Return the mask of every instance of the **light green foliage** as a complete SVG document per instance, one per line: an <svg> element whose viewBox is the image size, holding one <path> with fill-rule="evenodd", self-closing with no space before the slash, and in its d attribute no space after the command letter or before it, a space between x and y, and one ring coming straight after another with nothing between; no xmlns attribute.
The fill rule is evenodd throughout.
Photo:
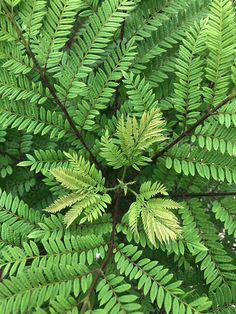
<svg viewBox="0 0 236 314"><path fill-rule="evenodd" d="M236 314L236 257L235 253L236 215L236 26L235 0L9 0L0 0L0 274L0 314L126 314Z"/></svg>
<svg viewBox="0 0 236 314"><path fill-rule="evenodd" d="M67 226L67 227L78 217L82 214L83 218L80 220L80 224L86 221L92 221L103 214L107 206L111 201L110 196L106 194L104 185L105 181L102 176L101 171L99 171L92 165L82 157L78 158L76 154L71 155L67 153L66 155L68 158L72 169L66 169L60 168L52 169L51 172L58 182L60 182L62 186L69 190L73 191L73 192L63 196L58 199L51 205L44 210L51 213L58 212L67 207L71 207L66 215L64 220Z"/></svg>
<svg viewBox="0 0 236 314"><path fill-rule="evenodd" d="M166 166L168 169L174 166L174 170L178 173L184 173L185 175L189 175L194 176L196 173L202 177L208 179L213 179L217 181L223 181L231 183L233 182L236 183L236 168L235 170L236 163L235 158L228 155L224 155L218 152L201 149L201 150L197 147L192 147L186 143L185 145L177 146L169 151L166 158Z"/></svg>
<svg viewBox="0 0 236 314"><path fill-rule="evenodd" d="M199 111L201 103L201 97L202 93L200 89L201 82L203 77L203 66L204 62L203 57L198 55L205 49L205 32L206 21L204 20L197 24L186 34L186 39L184 39L179 51L179 56L176 61L177 62L176 67L177 82L175 84L175 95L173 100L175 109L178 111L178 118L183 124L183 128L186 128L186 125L190 125L194 123L197 119L199 115Z"/></svg>
<svg viewBox="0 0 236 314"><path fill-rule="evenodd" d="M101 156L106 159L107 163L116 169L125 166L132 166L136 169L147 164L151 159L143 154L153 144L161 141L165 139L165 137L162 133L164 130L164 122L158 109L153 109L152 110L144 112L139 122L135 117L128 116L126 120L122 115L117 124L117 130L114 138L110 138L108 132L105 135L101 140L102 145L101 152Z"/></svg>
<svg viewBox="0 0 236 314"><path fill-rule="evenodd" d="M213 204L213 205L212 209L217 219L218 219L224 223L224 227L226 231L229 235L234 235L235 238L236 234L236 220L234 215L234 211L232 199L231 198L227 199L227 198L220 201L215 201Z"/></svg>
<svg viewBox="0 0 236 314"><path fill-rule="evenodd" d="M140 190L140 194L136 196L136 201L133 203L131 205L128 212L129 216L129 226L132 232L138 232L138 220L140 216L143 224L144 229L151 243L156 247L156 239L161 242L165 242L167 243L171 240L175 240L179 234L181 230L176 217L169 209L179 208L179 204L169 199L151 198L157 194L167 195L165 188L161 185L157 183L151 184L151 182L146 182L141 185Z"/></svg>
<svg viewBox="0 0 236 314"><path fill-rule="evenodd" d="M207 27L207 44L209 51L209 56L207 60L206 75L207 80L212 84L212 88L206 86L204 89L204 95L208 103L210 102L214 105L218 103L227 93L230 83L230 69L235 56L235 38L236 40L235 29L236 25L235 20L235 14L233 10L232 1L223 0L219 1L213 1L211 5L211 13L209 16L209 21Z"/></svg>
<svg viewBox="0 0 236 314"><path fill-rule="evenodd" d="M118 81L122 78L122 71L126 71L131 64L134 58L136 48L132 40L125 45L122 42L120 46L119 45L107 59L104 64L103 68L99 68L97 74L92 73L88 80L89 92L85 98L78 105L78 109L76 112L76 116L75 120L77 124L80 128L93 131L95 122L95 117L99 115L100 111L107 108L107 104L110 100L115 91L115 89L118 85Z"/></svg>
<svg viewBox="0 0 236 314"><path fill-rule="evenodd" d="M39 43L35 49L38 59L45 68L51 68L55 66L59 63L63 53L61 50L67 41L75 20L75 16L77 11L79 7L80 1L72 0L58 0L51 2L44 20L43 19L42 36L38 39ZM42 15L42 7L40 10Z"/></svg>
<svg viewBox="0 0 236 314"><path fill-rule="evenodd" d="M0 78L0 94L2 98L6 98L9 100L13 100L17 101L22 100L29 100L30 103L43 103L46 101L46 97L43 95L44 91L43 90L42 83L36 84L29 81L26 76L19 75L17 78L13 75L12 76L9 72L2 69L1 71Z"/></svg>
<svg viewBox="0 0 236 314"><path fill-rule="evenodd" d="M28 41L30 41L36 37L39 33L42 25L42 21L46 13L45 7L46 5L46 1L44 0L31 0L27 1L22 1L21 11L20 9L19 15L23 23L23 25L25 32L25 36Z"/></svg>

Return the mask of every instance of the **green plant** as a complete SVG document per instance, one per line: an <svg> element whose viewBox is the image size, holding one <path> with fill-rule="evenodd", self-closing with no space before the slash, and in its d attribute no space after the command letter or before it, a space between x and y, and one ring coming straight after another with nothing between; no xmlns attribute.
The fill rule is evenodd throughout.
<svg viewBox="0 0 236 314"><path fill-rule="evenodd" d="M236 233L235 189L236 185L236 108L236 36L235 1L228 0L32 0L0 0L0 217L0 263L1 271L0 294L0 313L95 313L170 313L177 314L216 313L236 313L235 237Z"/></svg>

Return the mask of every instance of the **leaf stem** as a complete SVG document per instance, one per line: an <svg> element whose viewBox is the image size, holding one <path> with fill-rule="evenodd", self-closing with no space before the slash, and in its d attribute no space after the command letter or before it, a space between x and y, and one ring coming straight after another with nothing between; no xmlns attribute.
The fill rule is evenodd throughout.
<svg viewBox="0 0 236 314"><path fill-rule="evenodd" d="M107 254L98 270L96 275L84 300L80 313L83 314L85 313L89 304L89 301L91 296L93 292L96 287L98 281L109 261L112 256L115 238L117 219L119 209L121 193L118 190L116 194L117 195L114 208L111 237L110 237L108 250Z"/></svg>
<svg viewBox="0 0 236 314"><path fill-rule="evenodd" d="M129 190L134 196L135 194L136 199L138 197L138 193L137 193L132 189L128 187L127 190L128 188L128 192Z"/></svg>
<svg viewBox="0 0 236 314"><path fill-rule="evenodd" d="M7 16L13 25L18 35L19 39L19 41L24 45L27 55L28 53L29 58L31 58L34 64L35 68L39 74L42 82L45 87L47 87L55 101L60 108L69 124L73 131L75 135L79 140L89 155L91 160L98 166L98 163L95 157L86 143L83 138L81 134L77 128L73 120L69 114L66 108L57 95L53 84L50 83L48 78L46 74L40 65L33 52L28 43L25 39L21 31L16 22L12 13L8 11L7 7L3 4L2 6Z"/></svg>
<svg viewBox="0 0 236 314"><path fill-rule="evenodd" d="M221 101L219 104L212 108L207 110L203 116L187 129L182 133L175 139L173 140L166 146L161 150L152 156L152 163L154 163L157 159L161 157L170 149L186 137L192 134L193 131L207 119L211 116L227 103L235 98L236 98L236 92L233 92L233 93ZM131 180L132 180L136 177L141 174L142 170L138 171L140 172L136 172L131 175Z"/></svg>
<svg viewBox="0 0 236 314"><path fill-rule="evenodd" d="M155 154L152 158L153 163L157 158L158 158L162 156L171 148L178 143L184 138L189 135L200 125L213 114L223 106L230 101L236 97L236 93L233 93L221 101L218 105L209 110L198 120L188 128L179 136L170 143L164 148L160 151Z"/></svg>
<svg viewBox="0 0 236 314"><path fill-rule="evenodd" d="M85 313L90 303L90 298L96 287L98 281L103 274L103 271L107 265L112 256L113 252L114 243L115 243L116 228L120 205L121 191L120 189L117 189L115 197L115 202L113 214L112 226L112 230L109 242L108 251L101 265L98 270L96 275L93 281L87 294L84 299L82 307L80 313L83 314ZM125 180L125 177L127 169L125 166L122 175L122 179Z"/></svg>

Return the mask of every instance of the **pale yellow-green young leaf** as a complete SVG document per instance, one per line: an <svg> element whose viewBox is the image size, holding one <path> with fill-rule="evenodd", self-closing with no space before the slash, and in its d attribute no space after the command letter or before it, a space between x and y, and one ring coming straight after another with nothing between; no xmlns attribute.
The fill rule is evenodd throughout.
<svg viewBox="0 0 236 314"><path fill-rule="evenodd" d="M165 186L158 182L153 183L153 185L151 181L147 181L143 183L140 188L140 196L145 199L147 200L151 198L157 194L165 195L169 195L168 194L166 190Z"/></svg>
<svg viewBox="0 0 236 314"><path fill-rule="evenodd" d="M148 111L144 112L139 122L134 115L132 118L128 114L126 121L123 115L118 122L116 136L121 149L128 159L130 164L135 168L139 169L138 166L143 166L147 164L150 160L146 157L141 155L144 153L142 152L147 150L152 144L162 141L167 138L163 135L164 129L164 122L161 115L160 110L156 108Z"/></svg>
<svg viewBox="0 0 236 314"><path fill-rule="evenodd" d="M92 221L97 219L104 213L106 208L107 208L107 204L111 203L111 197L107 194L103 194L105 195L100 195L100 198L97 199L95 203L85 209L83 213L84 217L80 220L80 223L83 223L87 221L92 222Z"/></svg>
<svg viewBox="0 0 236 314"><path fill-rule="evenodd" d="M87 180L83 180L76 171L70 169L56 168L54 169L52 169L51 172L58 182L60 182L62 185L64 187L71 190L78 190L84 187L92 187L85 181Z"/></svg>
<svg viewBox="0 0 236 314"><path fill-rule="evenodd" d="M70 164L72 168L76 173L76 178L91 186L92 186L96 187L99 191L103 191L104 189L105 179L104 179L101 171L96 168L94 164L92 164L82 156L79 156L75 153L72 154L64 152L64 153L69 160Z"/></svg>
<svg viewBox="0 0 236 314"><path fill-rule="evenodd" d="M85 197L86 196L85 194L81 194L81 192L77 192L79 193L71 193L63 196L57 199L55 202L45 209L44 210L44 211L52 213L54 213L58 212L67 207L72 205L78 201L80 199Z"/></svg>
<svg viewBox="0 0 236 314"><path fill-rule="evenodd" d="M144 230L151 243L155 246L158 244L156 242L167 243L171 240L177 239L181 232L181 228L177 218L169 209L180 208L181 206L177 203L169 199L165 199L153 198L146 201L142 194L137 197L136 202L132 203L128 211L129 227L132 232L138 232L138 223L142 222ZM160 186L162 191L164 186ZM151 192L151 194L146 196L149 196L154 193ZM141 215L141 221L139 219Z"/></svg>
<svg viewBox="0 0 236 314"><path fill-rule="evenodd" d="M181 208L181 205L178 203L170 199L154 198L156 199L150 199L149 201L149 205L156 208L162 209L176 209Z"/></svg>
<svg viewBox="0 0 236 314"><path fill-rule="evenodd" d="M129 155L131 148L132 150L135 144L133 135L135 131L136 133L136 128L137 122L135 118L134 117L132 118L129 116L128 115L126 122L125 120L123 114L119 121L117 127L117 136L119 139L119 143L123 152L124 152L127 157Z"/></svg>
<svg viewBox="0 0 236 314"><path fill-rule="evenodd" d="M142 205L141 204L139 201L135 201L137 202L132 203L130 207L128 212L129 222L129 228L130 228L132 232L138 232L138 218L139 220Z"/></svg>
<svg viewBox="0 0 236 314"><path fill-rule="evenodd" d="M4 0L4 2L5 2L11 6L14 7L19 4L21 0Z"/></svg>
<svg viewBox="0 0 236 314"><path fill-rule="evenodd" d="M80 216L84 209L95 204L100 197L100 195L96 194L91 194L87 193L86 197L83 198L74 204L71 208L66 214L64 218L64 221L67 227L69 227L75 219L76 219Z"/></svg>
<svg viewBox="0 0 236 314"><path fill-rule="evenodd" d="M176 240L181 232L181 228L179 224L176 216L170 211L166 209L162 209L154 207L153 204L148 203L142 208L141 215L142 220L144 229L151 243L155 246L157 245L157 241L167 243L171 240Z"/></svg>
<svg viewBox="0 0 236 314"><path fill-rule="evenodd" d="M147 148L153 144L164 140L167 138L163 135L164 127L165 123L161 116L161 112L157 109L152 109L149 111L144 112L141 118L139 129L139 133L136 137L135 139L139 146L143 150Z"/></svg>

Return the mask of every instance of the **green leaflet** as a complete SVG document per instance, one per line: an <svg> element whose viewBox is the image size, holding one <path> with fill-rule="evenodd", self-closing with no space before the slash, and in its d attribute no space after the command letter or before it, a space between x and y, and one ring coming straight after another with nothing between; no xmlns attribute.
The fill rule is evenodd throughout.
<svg viewBox="0 0 236 314"><path fill-rule="evenodd" d="M166 162L166 166L169 170L172 166L177 173L182 173L193 176L197 173L203 178L210 179L225 181L231 183L236 181L236 177L235 162L234 158L222 155L219 151L215 152L210 152L198 149L199 148L194 147L190 151L190 145L185 144L178 148L175 148L170 151L165 159Z"/></svg>
<svg viewBox="0 0 236 314"><path fill-rule="evenodd" d="M116 138L109 138L108 131L101 140L102 145L101 152L101 156L107 160L109 164L115 168L132 165L135 169L139 169L139 166L143 166L150 162L150 158L143 155L143 152L149 148L153 144L161 141L165 139L163 132L164 122L158 109L152 109L144 112L139 122L135 117L132 118L128 116L126 122L123 116L119 119L117 126Z"/></svg>
<svg viewBox="0 0 236 314"><path fill-rule="evenodd" d="M71 207L65 216L64 221L67 227L77 218L82 214L85 216L81 218L81 223L87 221L92 221L103 214L107 206L111 201L110 195L104 193L105 189L104 185L105 181L102 176L101 170L99 171L92 165L81 157L80 158L75 154L71 155L68 153L64 154L68 157L71 169L55 168L50 171L59 183L68 190L74 191L73 192L63 196L58 199L51 205L44 210L51 213L58 212L67 207Z"/></svg>
<svg viewBox="0 0 236 314"><path fill-rule="evenodd" d="M123 313L142 314L154 313L177 314L223 314L235 312L236 281L235 270L235 201L236 189L235 134L236 118L235 1L230 0L31 0L1 0L0 5L0 266L1 271L0 294L0 312L8 314L16 313L59 314L119 314Z"/></svg>

